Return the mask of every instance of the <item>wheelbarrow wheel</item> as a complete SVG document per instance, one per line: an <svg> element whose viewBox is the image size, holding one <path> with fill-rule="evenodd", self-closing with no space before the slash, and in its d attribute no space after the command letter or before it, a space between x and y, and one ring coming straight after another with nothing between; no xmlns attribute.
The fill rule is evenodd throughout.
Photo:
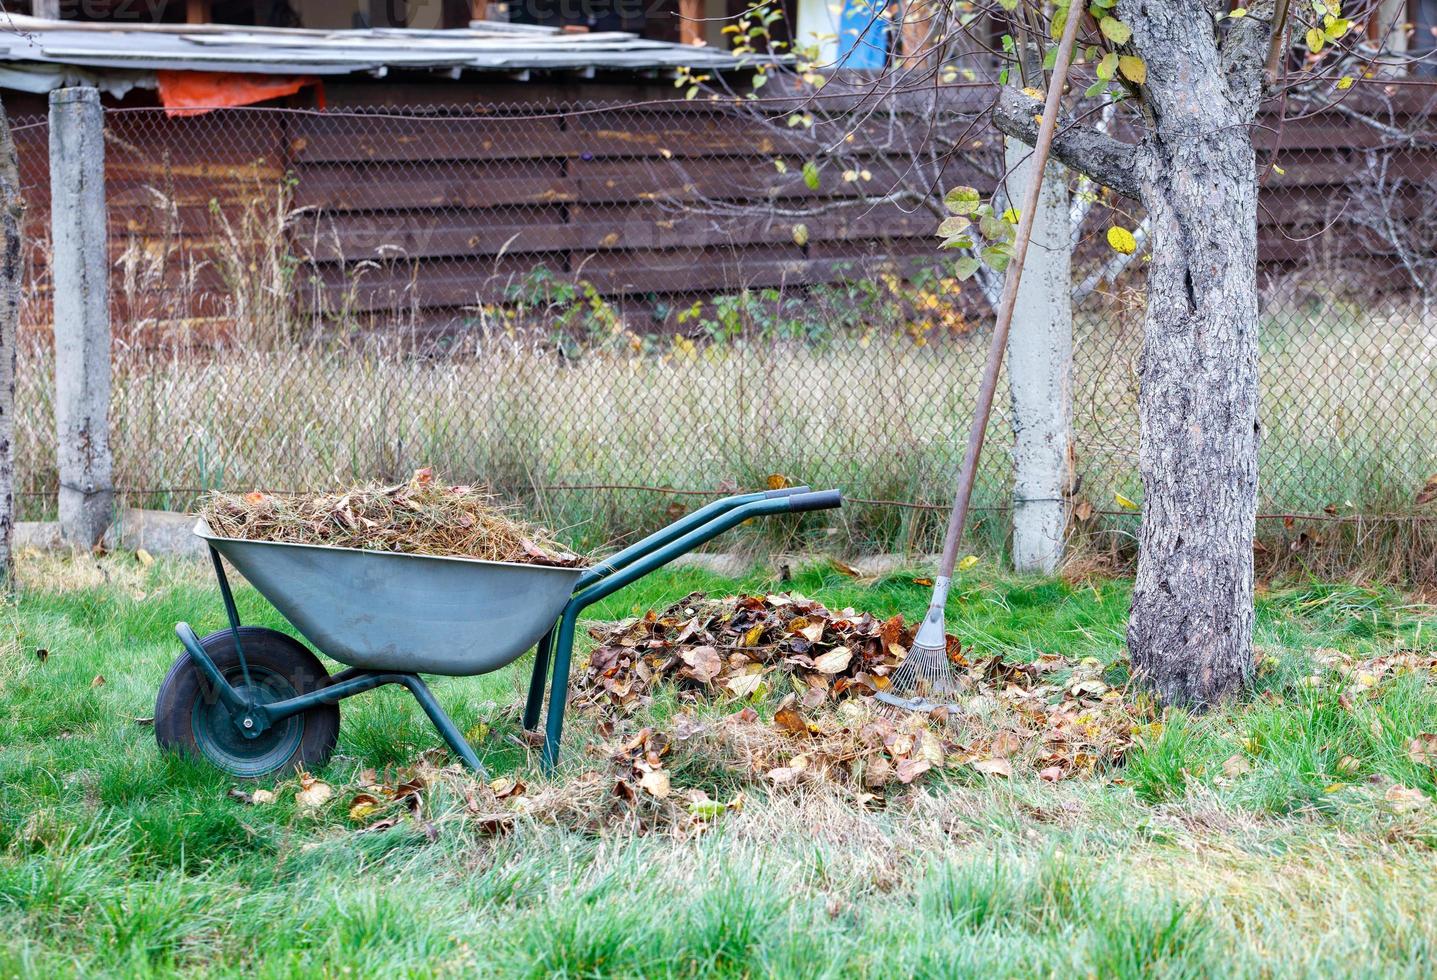
<svg viewBox="0 0 1437 980"><path fill-rule="evenodd" d="M336 744L340 721L338 703L321 704L279 722L254 738L245 738L188 653L182 653L170 670L159 691L154 718L156 738L162 750L200 756L226 772L242 778L256 778L282 770L320 767L327 762ZM239 635L250 678L250 691L260 703L274 703L325 687L330 678L315 655L293 638L281 632L257 627L240 627ZM199 640L224 677L242 694L246 694L244 675L231 631L225 628Z"/></svg>

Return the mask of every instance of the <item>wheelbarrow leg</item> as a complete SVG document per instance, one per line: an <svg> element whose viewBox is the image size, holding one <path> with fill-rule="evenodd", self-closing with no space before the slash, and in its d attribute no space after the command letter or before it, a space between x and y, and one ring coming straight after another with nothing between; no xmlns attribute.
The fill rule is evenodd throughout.
<svg viewBox="0 0 1437 980"><path fill-rule="evenodd" d="M540 717L549 662L555 631L551 630L540 641L536 651L534 664L523 716L523 727L531 732L537 727Z"/></svg>
<svg viewBox="0 0 1437 980"><path fill-rule="evenodd" d="M571 607L566 610L559 625L554 632L554 662L549 694L548 713L545 736L541 757L541 770L546 773L552 772L557 760L567 698L570 664L578 609Z"/></svg>
<svg viewBox="0 0 1437 980"><path fill-rule="evenodd" d="M439 704L428 687L419 676L412 674L396 675L396 680L407 688L419 703L448 745L461 760L479 776L487 779L487 772L474 751L456 725Z"/></svg>

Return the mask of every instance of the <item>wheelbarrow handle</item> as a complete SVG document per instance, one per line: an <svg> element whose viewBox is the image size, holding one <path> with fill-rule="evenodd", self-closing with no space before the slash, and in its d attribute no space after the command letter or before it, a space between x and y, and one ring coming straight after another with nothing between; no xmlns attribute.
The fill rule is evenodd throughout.
<svg viewBox="0 0 1437 980"><path fill-rule="evenodd" d="M661 548L692 530L737 507L760 501L801 496L809 492L809 487L805 485L730 496L713 501L601 561L586 571L575 584L574 592L579 592L598 581L626 567L640 558Z"/></svg>
<svg viewBox="0 0 1437 980"><path fill-rule="evenodd" d="M833 489L823 491L799 493L788 498L789 511L794 513L838 508L842 506L842 495L840 490Z"/></svg>

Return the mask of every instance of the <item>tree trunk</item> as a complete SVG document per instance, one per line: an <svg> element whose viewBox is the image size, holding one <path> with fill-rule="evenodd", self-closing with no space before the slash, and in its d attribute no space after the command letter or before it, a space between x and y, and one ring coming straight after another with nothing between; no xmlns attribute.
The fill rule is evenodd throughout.
<svg viewBox="0 0 1437 980"><path fill-rule="evenodd" d="M1068 514L1065 493L1070 485L1072 376L1071 232L1066 168L1051 159L1046 166L1027 259L1016 302L1006 358L1011 397L1013 438L1013 471L1012 562L1018 571L1052 574L1063 557ZM1010 201L1024 201L1034 173L1032 149L1012 137L1004 140Z"/></svg>
<svg viewBox="0 0 1437 980"><path fill-rule="evenodd" d="M21 252L21 221L23 213L15 149L4 107L0 104L0 236L4 237L0 245L0 590L7 589L12 581L13 564L12 545L14 522L14 451L17 332L22 269Z"/></svg>
<svg viewBox="0 0 1437 980"><path fill-rule="evenodd" d="M1139 563L1128 630L1128 647L1135 671L1167 704L1208 705L1243 688L1252 671L1253 549L1257 496L1258 412L1255 159L1249 128L1257 102L1230 88L1222 57L1215 43L1193 43L1193 10L1187 3L1135 0L1119 4L1150 69L1145 94L1150 115L1148 132L1137 153L1137 173L1153 236L1144 342L1140 370L1140 467L1144 491Z"/></svg>

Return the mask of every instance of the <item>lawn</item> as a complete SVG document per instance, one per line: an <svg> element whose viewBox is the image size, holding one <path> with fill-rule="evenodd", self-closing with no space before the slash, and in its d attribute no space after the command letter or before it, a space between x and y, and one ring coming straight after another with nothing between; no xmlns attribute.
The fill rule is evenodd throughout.
<svg viewBox="0 0 1437 980"><path fill-rule="evenodd" d="M555 818L556 808L477 814L471 800L494 792L449 769L437 737L404 692L383 690L346 702L337 757L318 774L335 794L316 808L299 804L295 777L260 781L276 798L258 806L230 795L236 782L201 763L159 756L148 724L156 688L178 650L172 623L187 618L203 633L221 625L220 599L199 565L115 555L94 561L25 556L19 598L0 608L0 970L8 975L297 974L563 976L1195 976L1430 975L1437 950L1434 771L1420 735L1437 732L1437 614L1393 591L1311 581L1271 585L1259 596L1257 689L1247 702L1197 718L1171 712L1145 725L1124 762L1051 783L1020 766L1009 779L948 763L910 786L891 784L871 800L814 782L780 786L673 766L674 777L744 801L702 823L659 825ZM948 607L950 629L977 650L1024 663L1048 652L1093 659L1119 685L1128 582L1017 578L980 566L964 574ZM672 698L608 723L576 710L558 774L541 779L513 711L524 685L525 661L495 676L437 682L436 693L481 745L493 778L521 777L530 798L585 800L578 788L607 762L585 747L672 722ZM596 620L616 620L661 607L689 593L798 591L830 606L917 617L928 592L912 572L861 582L826 564L799 572L792 581L722 579L693 569L660 572L590 610ZM359 785L402 781L419 764L429 773L417 814L397 804L350 815ZM237 596L247 622L283 625L253 591ZM709 718L741 711L731 698L700 709ZM772 698L753 704L766 722Z"/></svg>

